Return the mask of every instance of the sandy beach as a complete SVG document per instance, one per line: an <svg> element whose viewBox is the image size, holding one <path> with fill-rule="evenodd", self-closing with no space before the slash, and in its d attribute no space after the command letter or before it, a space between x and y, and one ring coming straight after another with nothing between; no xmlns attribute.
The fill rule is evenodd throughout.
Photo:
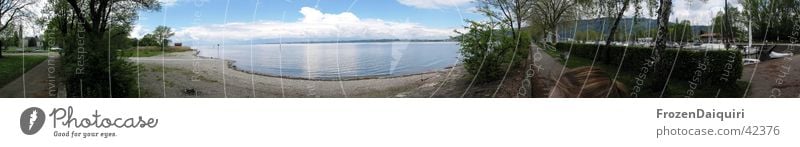
<svg viewBox="0 0 800 147"><path fill-rule="evenodd" d="M428 97L436 90L436 97L454 97L450 94L462 93L454 90L453 86L441 86L440 83L449 83L445 81L458 81L466 76L462 66L420 74L399 77L336 81L326 81L283 78L252 74L235 70L222 60L195 56L193 52L177 52L151 57L129 58L131 62L142 65L137 73L141 77L137 80L141 83L141 97L150 97L154 98L167 97L184 97L188 98L201 97L228 97L238 98L265 97L269 98L296 97L310 98L321 97L403 97L411 96L416 97Z"/></svg>

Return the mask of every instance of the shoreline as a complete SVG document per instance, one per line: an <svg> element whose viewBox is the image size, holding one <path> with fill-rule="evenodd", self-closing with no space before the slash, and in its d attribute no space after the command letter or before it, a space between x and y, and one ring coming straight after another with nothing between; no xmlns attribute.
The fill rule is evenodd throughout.
<svg viewBox="0 0 800 147"><path fill-rule="evenodd" d="M188 98L207 97L271 97L275 98L282 97L305 97L309 98L322 97L404 97L412 96L427 97L441 84L451 85L450 80L459 79L465 74L463 67L459 65L451 68L409 75L386 77L364 77L356 79L330 80L321 80L273 76L249 72L233 68L233 61L209 57L195 56L195 52L175 52L156 56L127 58L131 60L139 60L138 64L142 66L139 80L142 84L139 88L144 91L139 97L184 97ZM458 90L462 88L447 87L438 93L457 93L448 91ZM164 57L171 59L168 63L163 61Z"/></svg>
<svg viewBox="0 0 800 147"><path fill-rule="evenodd" d="M433 74L445 71L448 71L458 67L464 66L460 63L443 68L437 70L433 70L420 73L392 76L368 76L346 77L342 77L338 79L334 78L330 79L318 79L301 77L289 76L282 76L263 73L249 71L241 69L234 65L236 61L228 59L224 59L226 63L228 69L233 70L244 73L267 77L289 79L295 80L318 81L357 81L361 80L382 79L387 79L408 77L422 75ZM199 56L199 51L193 49L193 56L204 59L223 60L223 59L203 56Z"/></svg>

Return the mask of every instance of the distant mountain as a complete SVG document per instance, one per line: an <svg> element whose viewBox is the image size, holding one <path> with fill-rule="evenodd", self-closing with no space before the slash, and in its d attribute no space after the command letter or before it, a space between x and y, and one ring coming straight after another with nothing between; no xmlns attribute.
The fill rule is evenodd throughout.
<svg viewBox="0 0 800 147"><path fill-rule="evenodd" d="M609 34L608 33L614 20L615 19L608 17L603 18L598 18L594 19L582 20L578 22L578 27L577 31L580 32L588 30L593 30L597 32L603 32L604 36ZM620 22L618 29L618 31L630 31L631 27L635 27L637 29L648 30L657 28L657 19L652 19L640 18L636 19L635 26L634 25L633 18L623 18ZM560 28L559 35L563 38L573 38L575 29L572 24L569 28ZM702 31L708 32L710 30L709 26L693 25L692 30L693 34L698 34Z"/></svg>
<svg viewBox="0 0 800 147"><path fill-rule="evenodd" d="M316 41L302 41L280 42L268 42L264 44L306 44L325 43L373 43L394 42L450 42L455 40L449 39L439 39L435 40L421 39L371 39L369 40L338 40Z"/></svg>

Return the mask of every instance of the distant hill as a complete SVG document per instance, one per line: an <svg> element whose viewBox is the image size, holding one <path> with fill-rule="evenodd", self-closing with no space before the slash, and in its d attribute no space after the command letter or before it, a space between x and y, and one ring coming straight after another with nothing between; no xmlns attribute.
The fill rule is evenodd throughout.
<svg viewBox="0 0 800 147"><path fill-rule="evenodd" d="M371 39L369 40L339 40L317 41L301 41L279 42L268 42L264 44L306 44L325 43L375 43L396 42L451 42L455 40L449 39L435 39L437 40L429 39Z"/></svg>
<svg viewBox="0 0 800 147"><path fill-rule="evenodd" d="M607 35L610 30L611 25L613 22L615 20L609 17L599 18L594 19L582 20L578 22L578 27L577 31L580 32L588 30L593 30L597 32L603 32L604 36ZM635 26L633 24L633 18L623 18L620 22L618 29L618 31L623 31L621 30L629 31L631 27L639 28L644 30L653 29L657 28L657 19L652 19L640 18L635 21L637 21ZM575 29L571 27L575 24L573 24L568 28L560 28L559 35L563 38L573 38ZM709 26L693 25L692 28L693 34L699 34L701 30L707 32L710 30ZM605 26L605 29L602 27Z"/></svg>

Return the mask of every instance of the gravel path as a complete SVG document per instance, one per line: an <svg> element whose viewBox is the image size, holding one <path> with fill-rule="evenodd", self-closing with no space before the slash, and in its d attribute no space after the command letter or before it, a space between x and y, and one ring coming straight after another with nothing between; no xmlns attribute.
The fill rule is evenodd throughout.
<svg viewBox="0 0 800 147"><path fill-rule="evenodd" d="M800 56L793 56L793 57L769 60L770 61L761 62L757 67L754 65L748 65L744 67L742 78L739 80L747 81L751 81L751 86L748 92L748 97L761 98L768 98L772 97L783 98L800 97ZM757 70L754 74L753 70ZM749 79L753 76L752 80Z"/></svg>

